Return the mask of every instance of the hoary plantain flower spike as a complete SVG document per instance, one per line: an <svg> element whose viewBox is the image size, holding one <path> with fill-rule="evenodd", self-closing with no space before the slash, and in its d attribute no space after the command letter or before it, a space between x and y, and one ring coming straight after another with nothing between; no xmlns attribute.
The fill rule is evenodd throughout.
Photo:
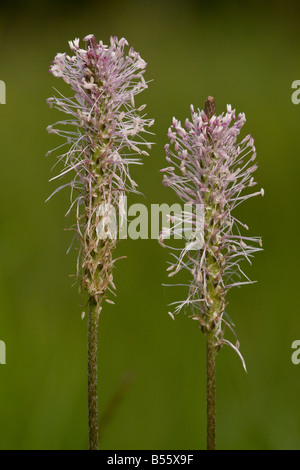
<svg viewBox="0 0 300 470"><path fill-rule="evenodd" d="M227 292L233 287L251 282L241 268L242 259L250 261L254 253L261 250L261 239L241 235L241 229L249 230L247 226L236 218L233 212L236 207L251 197L264 194L263 188L257 192L249 193L248 189L256 185L253 174L257 168L255 161L256 153L253 138L249 135L238 143L238 137L246 120L244 114L239 114L235 119L235 111L228 105L226 114L217 116L214 98L208 97L205 106L205 110L196 112L191 105L191 121L187 119L184 125L174 118L168 133L170 143L165 146L166 158L170 166L160 171L164 172L163 184L173 189L181 200L194 208L198 206L203 207L204 213L203 242L200 249L195 249L198 238L193 244L187 237L185 246L178 255L172 251L175 261L169 264L169 277L186 268L190 275L190 280L187 298L179 302L175 302L176 308L169 314L173 317L183 309L189 308L193 319L199 321L203 333L214 332L216 350L224 344L228 344L239 354L245 367L244 361L239 351L238 341L234 344L223 338L226 325L233 331L231 322L225 313ZM177 228L179 224L174 224L168 235L182 234L182 230ZM193 232L197 233L195 212L190 221L193 226ZM165 230L160 233L160 243L165 247Z"/></svg>
<svg viewBox="0 0 300 470"><path fill-rule="evenodd" d="M56 77L62 78L71 88L75 94L71 98L60 95L48 99L48 103L68 115L69 119L48 127L48 132L57 134L65 138L65 144L70 148L57 158L64 168L59 175L52 179L63 177L72 171L73 177L70 182L58 188L55 192L67 186L71 187L71 206L68 213L75 208L76 220L76 229L81 248L78 266L82 284L92 299L99 305L108 292L115 289L112 272L113 262L112 251L116 244L116 233L105 233L112 208L117 209L122 197L128 192L136 192L136 184L130 176L129 169L130 164L140 164L140 157L149 155L146 150L152 147L145 137L154 121L146 119L143 111L146 106L135 107L135 96L147 88L143 75L147 64L132 47L127 51L128 42L123 38L112 37L109 46L97 41L92 34L83 39L88 46L84 49L79 48L79 38L69 42L72 55L57 53L49 71Z"/></svg>
<svg viewBox="0 0 300 470"><path fill-rule="evenodd" d="M56 96L48 99L48 103L67 115L67 119L47 128L49 132L62 136L66 142L56 149L67 147L67 151L58 156L58 161L63 167L61 171L54 179L72 174L71 180L55 190L53 194L65 187L69 186L71 190L71 205L67 213L75 212L75 222L74 229L80 243L77 272L82 287L87 291L89 299L88 332L88 386L89 434L90 450L97 450L99 441L98 430L97 363L98 320L104 298L109 304L114 302L108 297L110 293L116 294L113 279L113 267L115 260L112 254L117 242L118 230L116 214L124 220L125 215L124 196L129 192L137 192L137 185L130 175L129 168L131 164L141 164L141 156L148 156L147 149L151 149L151 144L148 140L149 129L155 121L146 119L144 112L145 104L139 107L135 106L135 97L148 87L143 77L147 64L133 48L129 48L126 40L112 36L109 47L98 41L92 34L83 39L87 47L80 49L79 38L69 42L71 54L57 54L50 68L50 72L56 77L63 79L72 88L73 96L65 97L60 93Z"/></svg>

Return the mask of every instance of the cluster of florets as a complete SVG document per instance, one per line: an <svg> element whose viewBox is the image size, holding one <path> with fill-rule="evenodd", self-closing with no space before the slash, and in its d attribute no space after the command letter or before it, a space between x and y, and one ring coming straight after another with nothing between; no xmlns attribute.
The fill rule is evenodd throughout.
<svg viewBox="0 0 300 470"><path fill-rule="evenodd" d="M151 145L146 137L154 121L145 118L143 111L146 106L135 107L135 96L147 88L144 78L146 63L133 48L129 49L127 41L123 38L112 37L109 47L97 41L92 34L84 38L86 49L80 48L78 39L69 42L72 55L57 54L50 68L50 72L56 77L61 78L70 86L74 93L72 97L59 96L48 98L48 103L68 115L69 119L48 127L48 132L58 134L66 139L67 151L57 158L63 165L63 170L55 179L72 172L72 180L55 191L71 186L71 206L68 213L74 209L76 214L76 224L74 228L81 242L79 269L83 285L91 296L100 302L108 288L114 290L112 272L113 261L111 253L116 243L115 237L103 236L101 228L111 207L118 208L120 198L130 191L136 191L137 185L130 175L129 170L130 164L140 164L140 157L149 155L145 149L150 149Z"/></svg>
<svg viewBox="0 0 300 470"><path fill-rule="evenodd" d="M226 115L208 117L204 111L196 111L191 107L191 121L187 119L184 125L174 118L173 123L168 132L169 143L165 148L167 161L171 165L160 171L164 172L163 184L167 187L171 187L185 204L190 204L194 209L198 206L204 207L204 219L202 239L198 236L193 240L185 238L185 247L178 252L173 252L174 260L168 269L170 277L185 269L191 274L188 284L188 295L183 301L175 302L176 307L171 316L188 307L192 318L199 321L204 333L214 330L217 344L229 343L224 337L224 325L231 326L224 315L226 306L225 295L232 287L251 282L242 270L240 263L243 258L250 262L253 253L260 250L261 239L241 235L240 228L248 230L246 225L238 220L233 214L234 209L245 200L256 195L263 195L263 190L249 194L246 189L256 186L253 175L257 167L255 162L256 154L253 138L249 135L238 144L237 139L246 120L244 114L235 115L235 111L228 106ZM197 234L197 219L195 209L189 221L194 227L194 233ZM175 222L171 233L182 232L181 224ZM161 231L160 242L165 245L165 232ZM234 345L230 343L238 352L238 343ZM199 248L199 241L203 242Z"/></svg>

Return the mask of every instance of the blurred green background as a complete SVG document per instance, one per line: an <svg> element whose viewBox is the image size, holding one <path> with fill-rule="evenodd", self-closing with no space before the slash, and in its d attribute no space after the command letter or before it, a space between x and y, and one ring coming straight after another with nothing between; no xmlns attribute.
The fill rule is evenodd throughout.
<svg viewBox="0 0 300 470"><path fill-rule="evenodd" d="M48 108L45 99L53 94L52 86L62 90L64 84L47 73L54 54L68 50L67 40L93 33L107 44L110 35L125 36L148 63L147 80L154 79L138 102L148 102L148 116L156 118L155 145L143 167L134 168L133 173L147 204L177 201L175 196L162 186L159 169L165 166L163 146L173 115L183 120L188 116L190 103L202 108L208 94L215 96L219 113L229 104L247 116L246 132L254 136L258 153L259 168L255 178L265 190L265 199L255 198L242 206L238 214L249 225L251 234L263 236L264 249L245 270L257 284L232 291L228 311L235 323L248 371L247 376L233 350L224 348L217 359L217 445L219 449L300 449L299 367L291 363L291 343L300 337L298 294L299 271L298 234L298 200L300 107L291 103L291 83L300 78L299 43L299 5L293 1L263 3L182 1L89 1L1 2L0 25L0 77L7 85L7 104L0 107L0 337L7 346L7 365L0 365L0 449L87 449L86 322L80 318L83 307L71 276L75 272L76 252L66 253L71 237L64 218L69 199L68 191L62 192L48 203L44 202L56 185L48 182L54 159L43 157L57 141L45 131L47 125L59 119L59 113ZM126 254L129 258L118 263L115 274L118 295L115 306L107 305L101 315L99 339L100 413L106 412L112 399L121 387L123 396L103 430L101 445L103 449L204 449L206 440L205 397L205 357L204 338L196 324L182 314L173 322L167 314L167 304L177 298L173 289L162 287L161 283L168 282L165 270L168 254L155 240L128 241L121 243L117 254Z"/></svg>

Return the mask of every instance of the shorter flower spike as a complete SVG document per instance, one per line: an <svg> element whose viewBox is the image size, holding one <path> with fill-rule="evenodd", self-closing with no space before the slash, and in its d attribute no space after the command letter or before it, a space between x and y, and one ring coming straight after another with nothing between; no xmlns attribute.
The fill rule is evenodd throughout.
<svg viewBox="0 0 300 470"><path fill-rule="evenodd" d="M235 115L235 111L228 104L227 113L216 116L216 102L212 96L207 98L204 111L195 111L191 105L191 120L186 120L184 126L175 117L168 133L170 143L165 146L166 158L169 166L161 171L164 173L163 184L173 189L181 200L186 204L191 204L195 210L200 204L204 211L203 245L195 251L195 243L184 237L186 245L179 253L171 246L173 260L168 269L169 276L173 276L183 269L190 273L187 298L177 303L174 310L170 315L177 314L183 309L189 309L192 319L197 320L204 334L214 332L216 348L220 348L224 344L229 344L240 355L238 342L233 344L223 338L226 325L233 331L233 326L226 312L226 295L232 287L252 283L240 266L244 258L250 263L254 253L261 250L261 238L242 235L241 229L249 230L247 225L237 219L234 214L234 209L251 197L264 194L262 190L252 193L246 190L256 185L253 175L256 169L256 151L253 138L249 135L238 143L238 138L246 119L244 114ZM194 216L190 218L195 234L197 230L197 217L194 209ZM177 224L174 224L170 234L178 234ZM160 243L165 246L163 230L160 236Z"/></svg>

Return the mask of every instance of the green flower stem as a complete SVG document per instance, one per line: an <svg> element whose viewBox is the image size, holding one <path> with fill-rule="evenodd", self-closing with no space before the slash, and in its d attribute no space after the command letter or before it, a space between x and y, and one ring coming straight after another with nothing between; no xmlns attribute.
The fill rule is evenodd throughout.
<svg viewBox="0 0 300 470"><path fill-rule="evenodd" d="M215 334L214 331L207 333L206 338L206 356L207 378L207 450L216 450L216 382L215 384L216 354L215 340L214 336Z"/></svg>
<svg viewBox="0 0 300 470"><path fill-rule="evenodd" d="M89 450L99 450L98 418L98 401L97 378L97 362L98 340L98 335L99 307L93 297L89 303L88 330L88 404L89 426Z"/></svg>
<svg viewBox="0 0 300 470"><path fill-rule="evenodd" d="M206 333L206 359L207 381L207 450L216 450L216 352L216 347L215 330L219 322L219 319L224 309L224 303L223 292L220 284L221 272L223 268L224 261L219 249L218 239L215 235L215 231L219 228L219 222L214 219L213 214L218 213L220 209L217 202L213 196L213 192L217 188L213 188L205 194L206 212L206 223L207 227L205 236L205 240L208 247L207 260L208 275L207 278L207 291L210 302L210 306L207 313L208 317L208 327ZM205 108L205 112L209 120L216 114L216 103L214 98L210 96L206 99ZM213 154L212 159L212 168L214 168L216 158Z"/></svg>

